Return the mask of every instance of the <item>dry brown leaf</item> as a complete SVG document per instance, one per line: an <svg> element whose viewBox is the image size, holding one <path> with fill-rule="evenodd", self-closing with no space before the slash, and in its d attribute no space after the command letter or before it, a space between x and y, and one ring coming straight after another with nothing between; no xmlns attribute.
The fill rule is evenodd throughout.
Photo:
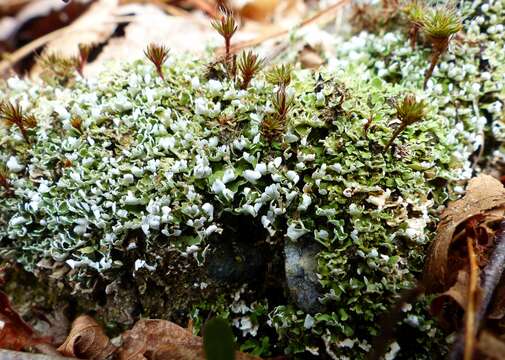
<svg viewBox="0 0 505 360"><path fill-rule="evenodd" d="M505 359L505 342L495 336L489 331L483 330L480 334L477 347L480 353L486 356L487 359L491 359L500 360Z"/></svg>
<svg viewBox="0 0 505 360"><path fill-rule="evenodd" d="M30 33L42 33L49 28L54 30L54 26L58 21L58 15L63 20L70 22L72 13L68 13L68 6L73 7L75 6L85 10L86 3L92 0L85 0L77 1L76 4L66 4L62 1L47 0L15 1L9 0L8 3L17 4L23 8L12 17L0 17L0 41L8 39L24 25L29 22L36 23L37 28L25 29L22 35L25 41L32 37ZM49 18L53 24L43 24ZM9 6L0 4L0 14L1 16L3 6ZM74 9L69 9L74 12Z"/></svg>
<svg viewBox="0 0 505 360"><path fill-rule="evenodd" d="M115 17L114 12L118 6L118 0L98 0L90 6L88 10L69 26L58 30L57 35L59 36L52 37L47 34L48 40L44 49L43 54L57 53L66 56L75 56L78 52L78 44L99 44L107 42L117 28L118 21ZM41 71L41 67L36 64L32 69L30 73L32 77L38 76Z"/></svg>
<svg viewBox="0 0 505 360"><path fill-rule="evenodd" d="M100 325L92 318L86 315L82 315L74 320L70 333L65 342L57 349L62 355L95 360L101 360L105 359L113 353L116 349L112 344Z"/></svg>
<svg viewBox="0 0 505 360"><path fill-rule="evenodd" d="M201 347L196 348L194 347L183 346L183 345L170 344L168 345L164 345L159 348L155 351L150 359L155 360L205 360L205 356L203 352Z"/></svg>
<svg viewBox="0 0 505 360"><path fill-rule="evenodd" d="M424 273L424 283L428 292L433 292L442 291L448 287L448 273L447 269L448 251L450 246L453 241L453 236L457 227L470 218L477 215L482 214L486 211L498 208L503 208L505 205L505 189L499 180L487 175L481 175L469 181L465 196L457 201L450 203L442 215L442 217L437 229L437 235L432 244L427 260L426 267Z"/></svg>
<svg viewBox="0 0 505 360"><path fill-rule="evenodd" d="M114 17L114 11L118 6L118 0L97 0L90 8L65 30L58 38L46 44L45 52L58 52L65 56L72 56L77 54L79 43L87 44L100 43L105 42L113 33L118 23Z"/></svg>
<svg viewBox="0 0 505 360"><path fill-rule="evenodd" d="M123 18L128 14L132 14L128 24L124 29L124 35L120 37L111 37L94 62L85 67L84 72L86 76L94 76L103 69L103 64L110 60L132 61L138 59L144 58L144 51L148 43L156 43L166 45L172 54L188 52L197 53L203 53L210 42L220 43L221 39L218 34L211 30L211 26L208 19L196 16L175 17L167 15L157 7L149 4L143 5L131 4L118 7L114 11L114 17Z"/></svg>
<svg viewBox="0 0 505 360"><path fill-rule="evenodd" d="M39 344L50 344L51 340L49 337L37 337L31 326L26 323L17 312L13 309L7 296L4 292L0 291L0 349L21 350L21 349Z"/></svg>
<svg viewBox="0 0 505 360"><path fill-rule="evenodd" d="M264 21L273 16L275 10L279 4L279 0L249 0L251 1L246 1L240 9L240 15L247 19L258 21ZM231 1L233 6L236 2L238 6L240 1Z"/></svg>
<svg viewBox="0 0 505 360"><path fill-rule="evenodd" d="M305 46L302 50L299 55L299 60L303 68L316 69L323 65L324 61L318 53L318 52L313 49L313 48L309 46Z"/></svg>
<svg viewBox="0 0 505 360"><path fill-rule="evenodd" d="M118 354L118 360L205 360L205 357L202 338L194 335L188 330L169 321L157 319L144 319L137 322L133 328L122 335L123 342ZM236 360L261 360L260 358L243 353L237 352L235 356Z"/></svg>
<svg viewBox="0 0 505 360"><path fill-rule="evenodd" d="M467 293L469 276L468 271L462 270L458 272L457 280L453 286L446 291L435 298L431 303L431 311L435 316L439 317L442 322L447 323L452 320L443 318L442 310L446 308L448 304L457 304L462 310L466 309L467 303Z"/></svg>
<svg viewBox="0 0 505 360"><path fill-rule="evenodd" d="M172 345L181 346L188 348L196 348L201 351L203 348L203 343L202 339L192 334L187 330L171 322L165 320L149 319L145 319L137 322L131 330L127 331L122 335L123 341L122 346L119 351L119 360L126 360L149 359L149 355L166 346ZM198 355L193 352L193 356Z"/></svg>

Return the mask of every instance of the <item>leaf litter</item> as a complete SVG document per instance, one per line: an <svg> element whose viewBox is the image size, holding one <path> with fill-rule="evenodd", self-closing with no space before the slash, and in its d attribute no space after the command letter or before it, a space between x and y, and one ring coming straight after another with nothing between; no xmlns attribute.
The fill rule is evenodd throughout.
<svg viewBox="0 0 505 360"><path fill-rule="evenodd" d="M436 294L431 306L432 313L439 318L442 325L450 330L458 332L448 359L462 359L489 358L489 348L493 347L494 355L490 358L505 358L505 335L504 326L505 304L502 297L505 291L505 281L500 281L505 264L505 189L500 181L488 175L480 175L469 182L465 196L449 204L443 214L437 229L437 234L431 246L427 259L423 280L423 284L427 292Z"/></svg>

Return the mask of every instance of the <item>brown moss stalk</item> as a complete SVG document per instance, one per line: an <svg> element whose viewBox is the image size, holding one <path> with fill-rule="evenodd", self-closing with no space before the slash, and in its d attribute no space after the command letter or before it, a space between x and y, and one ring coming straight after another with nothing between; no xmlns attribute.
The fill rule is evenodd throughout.
<svg viewBox="0 0 505 360"><path fill-rule="evenodd" d="M241 89L247 89L251 80L254 76L261 68L263 64L263 60L261 59L255 54L249 51L242 53L238 60L237 66L242 78Z"/></svg>
<svg viewBox="0 0 505 360"><path fill-rule="evenodd" d="M221 16L217 19L211 22L212 27L223 37L225 44L225 55L224 62L230 76L235 77L236 71L236 59L232 57L231 50L231 39L238 29L235 19L231 11L224 8L221 12Z"/></svg>
<svg viewBox="0 0 505 360"><path fill-rule="evenodd" d="M12 190L11 185L9 179L8 173L4 165L0 165L0 186L4 188L6 194L12 194Z"/></svg>
<svg viewBox="0 0 505 360"><path fill-rule="evenodd" d="M10 102L2 102L0 105L0 119L4 121L8 126L17 126L27 144L31 144L28 134L27 129L32 128L36 126L36 118L32 115L25 115L21 107L18 103L14 104Z"/></svg>
<svg viewBox="0 0 505 360"><path fill-rule="evenodd" d="M158 74L162 80L165 80L163 70L163 65L168 58L169 54L169 49L163 45L159 45L152 43L148 45L148 46L144 52L145 56L152 62L155 67Z"/></svg>
<svg viewBox="0 0 505 360"><path fill-rule="evenodd" d="M77 70L80 75L83 76L83 70L88 61L90 52L91 52L92 48L93 48L91 44L79 44L78 46L79 54L77 64Z"/></svg>

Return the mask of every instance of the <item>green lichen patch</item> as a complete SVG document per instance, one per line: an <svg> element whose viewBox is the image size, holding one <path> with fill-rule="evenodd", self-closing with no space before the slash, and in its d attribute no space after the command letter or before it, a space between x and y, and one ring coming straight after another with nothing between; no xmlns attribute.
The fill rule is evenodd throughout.
<svg viewBox="0 0 505 360"><path fill-rule="evenodd" d="M497 142L502 142L503 54L500 50L503 12L500 1L475 5L464 25L465 38L443 55L425 89L421 90L430 51L429 47L410 48L407 34L398 29L382 35L364 33L340 43L327 67L316 72L283 66L258 72L246 86L224 74L219 80L209 78L205 61L185 56L170 56L158 70L146 59L127 64L112 62L97 79L83 79L77 75L67 86L10 79L0 96L37 118L28 145L17 127L2 127L0 160L10 192L0 197L0 255L20 263L26 270L59 269L58 279L76 294L98 293L104 307L117 307L121 298L129 299L126 314L109 312L109 319L125 323L137 316L165 317L182 322L191 316L198 330L207 317L218 314L231 320L242 348L262 355L285 353L301 357L362 358L370 348L370 339L380 331L378 320L403 290L413 287L422 269L424 256L443 204L463 193L463 185L478 167L471 154L477 154L485 135ZM445 348L444 334L425 313L426 298L416 306L406 305L401 335L389 350L428 359ZM403 114L398 107L408 94L422 105L422 121L412 121L400 132ZM387 145L397 131L395 142Z"/></svg>

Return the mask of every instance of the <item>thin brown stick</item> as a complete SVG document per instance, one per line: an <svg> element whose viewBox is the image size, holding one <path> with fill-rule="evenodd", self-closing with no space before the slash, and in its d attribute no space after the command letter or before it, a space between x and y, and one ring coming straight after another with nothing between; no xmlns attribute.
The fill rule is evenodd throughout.
<svg viewBox="0 0 505 360"><path fill-rule="evenodd" d="M434 49L432 54L430 66L426 72L424 81L423 86L424 89L426 89L427 83L428 81L431 77L433 73L434 69L438 62L442 54L442 52L438 50Z"/></svg>
<svg viewBox="0 0 505 360"><path fill-rule="evenodd" d="M211 17L214 18L218 18L219 14L217 7L210 3L204 0L186 0L186 2L192 5L206 13Z"/></svg>
<svg viewBox="0 0 505 360"><path fill-rule="evenodd" d="M387 150L398 136L406 127L404 124L400 124L400 126L396 129L388 142L385 147L384 150L385 151Z"/></svg>
<svg viewBox="0 0 505 360"><path fill-rule="evenodd" d="M495 247L487 265L484 269L482 273L481 299L476 310L475 323L475 332L478 333L481 327L496 288L503 274L505 267L505 220L501 222L501 223L495 237ZM460 360L464 354L465 340L465 335L462 331L458 336L449 355L449 360Z"/></svg>
<svg viewBox="0 0 505 360"><path fill-rule="evenodd" d="M256 46L266 41L283 36L288 35L293 28L284 29L272 31L251 40L239 42L232 46L232 52L236 52L244 48ZM335 15L342 7L351 2L350 0L338 0L336 3L318 12L309 18L302 21L296 26L294 28L301 28L309 25L318 23L320 19L327 15Z"/></svg>
<svg viewBox="0 0 505 360"><path fill-rule="evenodd" d="M467 295L468 301L465 316L465 337L464 356L464 360L472 360L475 348L476 324L476 310L477 294L478 274L479 270L473 244L474 240L471 236L467 236L467 241L468 255L470 272L469 279L469 283Z"/></svg>

